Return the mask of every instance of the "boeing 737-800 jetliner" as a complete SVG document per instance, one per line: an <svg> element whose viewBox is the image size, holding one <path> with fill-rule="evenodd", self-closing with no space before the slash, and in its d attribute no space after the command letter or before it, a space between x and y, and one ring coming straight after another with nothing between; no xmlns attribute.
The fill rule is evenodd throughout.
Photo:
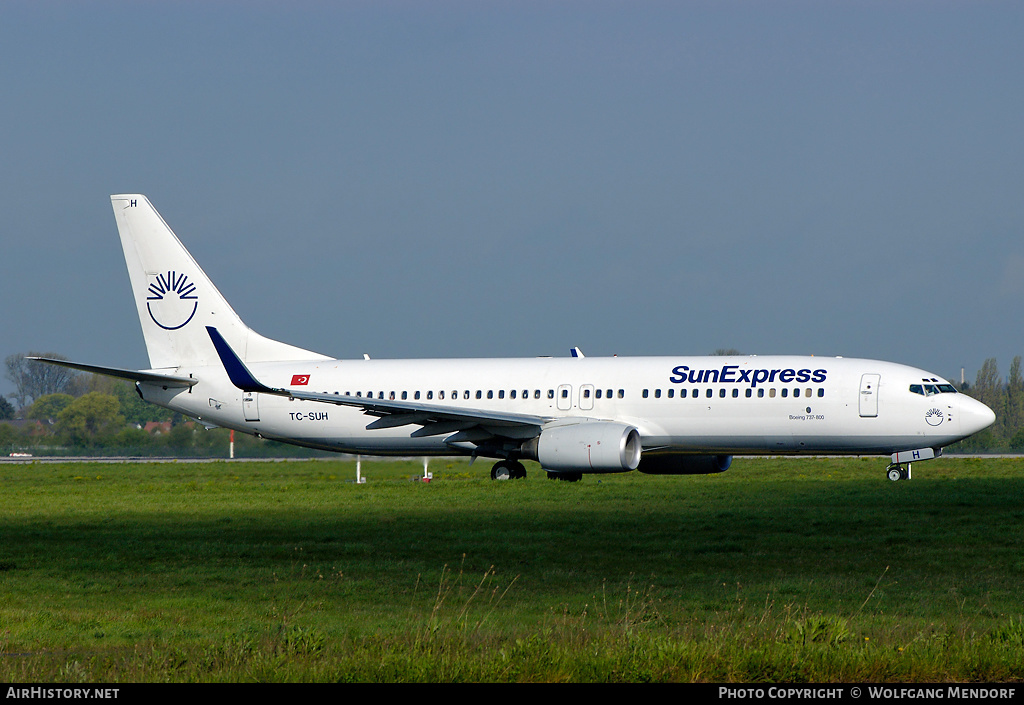
<svg viewBox="0 0 1024 705"><path fill-rule="evenodd" d="M946 446L988 427L996 418L987 406L959 392L947 381L925 370L875 360L784 356L586 358L577 349L567 358L416 360L339 360L263 337L246 327L144 195L113 195L111 199L148 352L150 369L139 371L49 360L44 361L134 381L141 398L203 422L297 445L350 453L390 455L463 455L496 459L492 478L525 477L522 459L537 460L550 477L578 480L582 474L632 471L660 474L712 473L727 470L734 454L890 454L889 478L900 479L911 461L934 458Z"/></svg>

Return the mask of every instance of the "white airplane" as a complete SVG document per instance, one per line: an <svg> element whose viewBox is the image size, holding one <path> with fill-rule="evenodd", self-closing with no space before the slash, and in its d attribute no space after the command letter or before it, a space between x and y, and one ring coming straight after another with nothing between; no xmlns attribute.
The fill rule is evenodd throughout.
<svg viewBox="0 0 1024 705"><path fill-rule="evenodd" d="M887 474L894 481L908 476L911 461L935 458L942 448L992 425L994 412L933 373L898 364L860 359L783 356L645 357L586 358L576 347L568 358L498 359L340 360L269 339L247 328L144 195L110 196L149 356L150 369L139 371L38 358L34 359L134 381L142 399L213 425L298 445L357 454L428 456L459 454L496 459L491 475L496 479L525 477L523 459L536 460L551 478L577 480L585 473L641 472L657 474L702 474L726 471L734 454L766 455L833 454L892 455Z"/></svg>

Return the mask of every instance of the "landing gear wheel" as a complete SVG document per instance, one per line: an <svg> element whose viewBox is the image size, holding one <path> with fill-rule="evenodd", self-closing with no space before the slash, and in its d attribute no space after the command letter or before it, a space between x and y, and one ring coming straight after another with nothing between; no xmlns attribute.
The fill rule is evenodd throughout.
<svg viewBox="0 0 1024 705"><path fill-rule="evenodd" d="M514 475L512 464L507 461L503 460L496 463L492 466L491 475L491 480L498 480L502 481L506 480L513 479Z"/></svg>
<svg viewBox="0 0 1024 705"><path fill-rule="evenodd" d="M507 461L511 467L511 479L526 479L526 470L522 463L515 461Z"/></svg>
<svg viewBox="0 0 1024 705"><path fill-rule="evenodd" d="M889 479L894 482L903 479L904 475L902 469L898 466L890 466L887 471L887 475Z"/></svg>
<svg viewBox="0 0 1024 705"><path fill-rule="evenodd" d="M492 467L491 474L492 480L511 480L524 479L526 476L526 471L524 466L520 462L512 460L501 460Z"/></svg>

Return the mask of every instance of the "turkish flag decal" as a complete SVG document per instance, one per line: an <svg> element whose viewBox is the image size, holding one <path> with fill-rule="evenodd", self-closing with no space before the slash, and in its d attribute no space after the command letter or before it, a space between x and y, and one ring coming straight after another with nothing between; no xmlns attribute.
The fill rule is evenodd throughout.
<svg viewBox="0 0 1024 705"><path fill-rule="evenodd" d="M301 386L308 385L310 377L310 375L306 374L304 375L293 375L291 381L291 385L296 386Z"/></svg>

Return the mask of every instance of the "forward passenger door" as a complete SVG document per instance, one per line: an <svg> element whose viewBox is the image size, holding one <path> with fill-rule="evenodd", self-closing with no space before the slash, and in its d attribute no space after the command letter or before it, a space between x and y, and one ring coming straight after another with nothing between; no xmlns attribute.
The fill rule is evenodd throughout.
<svg viewBox="0 0 1024 705"><path fill-rule="evenodd" d="M878 389L880 381L880 374L875 374L867 373L862 375L860 388L859 401L859 412L861 417L878 417Z"/></svg>

